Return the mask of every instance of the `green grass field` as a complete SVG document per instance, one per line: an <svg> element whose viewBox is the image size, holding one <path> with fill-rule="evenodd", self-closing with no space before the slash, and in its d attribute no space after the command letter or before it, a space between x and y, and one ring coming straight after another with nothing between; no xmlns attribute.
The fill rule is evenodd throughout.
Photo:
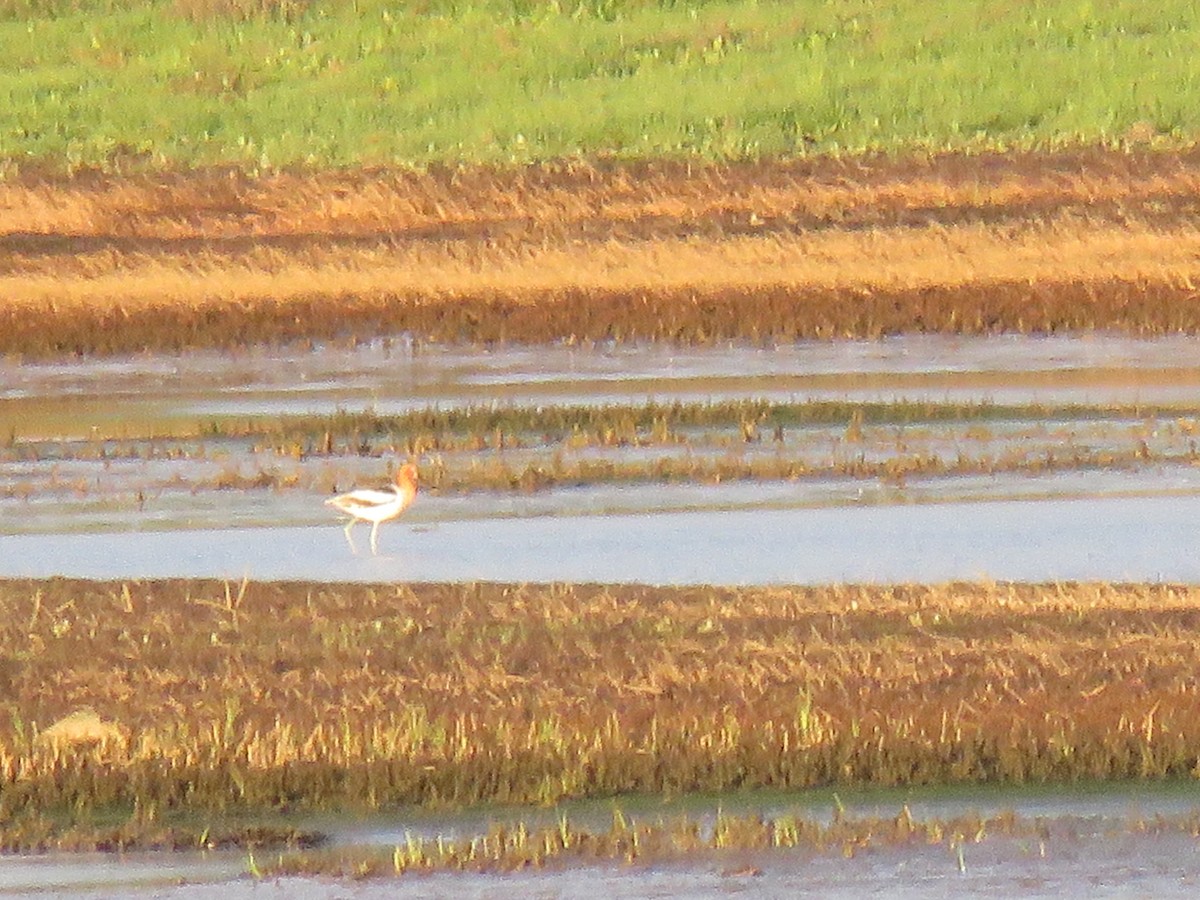
<svg viewBox="0 0 1200 900"><path fill-rule="evenodd" d="M773 2L769 0L461 0L318 2L279 0L0 0L0 161L12 166L149 168L229 163L252 168L478 163L506 165L576 156L687 157L708 160L832 153L1052 146L1083 143L1188 145L1200 131L1200 13L1189 0L1101 3L1090 0L975 0L936 5L912 0Z"/></svg>

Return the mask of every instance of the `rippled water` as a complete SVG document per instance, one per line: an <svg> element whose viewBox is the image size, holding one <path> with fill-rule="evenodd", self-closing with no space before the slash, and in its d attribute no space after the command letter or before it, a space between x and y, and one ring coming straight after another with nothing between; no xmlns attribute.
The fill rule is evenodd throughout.
<svg viewBox="0 0 1200 900"><path fill-rule="evenodd" d="M493 875L472 873L422 875L371 882L286 878L256 882L245 876L237 880L203 881L194 875L183 884L147 884L116 879L87 889L70 880L72 867L54 860L31 871L28 861L17 862L23 873L44 879L38 885L0 895L88 898L149 897L188 900L220 896L226 900L273 898L301 900L378 900L389 898L495 898L502 900L530 900L534 898L699 898L809 896L827 898L893 897L1070 898L1146 897L1159 898L1194 897L1200 888L1200 858L1193 838L1181 835L1159 836L1129 834L1119 839L1084 834L1045 854L1025 841L997 840L964 848L962 859L942 846L867 851L849 859L804 853L734 854L715 859L648 866L611 865Z"/></svg>

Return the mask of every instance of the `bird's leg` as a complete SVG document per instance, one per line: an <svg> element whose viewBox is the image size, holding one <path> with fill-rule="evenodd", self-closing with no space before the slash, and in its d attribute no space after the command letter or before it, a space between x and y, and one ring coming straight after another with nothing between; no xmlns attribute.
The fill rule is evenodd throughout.
<svg viewBox="0 0 1200 900"><path fill-rule="evenodd" d="M352 517L347 523L344 532L352 553L356 554L357 551L353 542L351 531L354 524L355 524L355 520Z"/></svg>
<svg viewBox="0 0 1200 900"><path fill-rule="evenodd" d="M370 542L371 542L372 555L377 555L377 531L379 526L379 522L374 522L372 526Z"/></svg>

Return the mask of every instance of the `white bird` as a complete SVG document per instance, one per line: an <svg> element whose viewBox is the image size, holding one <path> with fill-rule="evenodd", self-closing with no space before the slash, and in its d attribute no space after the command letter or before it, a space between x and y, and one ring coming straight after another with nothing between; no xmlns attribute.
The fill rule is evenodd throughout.
<svg viewBox="0 0 1200 900"><path fill-rule="evenodd" d="M373 555L377 553L377 534L380 523L396 518L410 506L418 492L418 469L413 463L402 465L396 474L393 485L383 490L360 489L336 496L324 501L329 505L350 516L345 528L345 534L352 550L355 550L350 530L357 521L369 521L373 523L370 540Z"/></svg>

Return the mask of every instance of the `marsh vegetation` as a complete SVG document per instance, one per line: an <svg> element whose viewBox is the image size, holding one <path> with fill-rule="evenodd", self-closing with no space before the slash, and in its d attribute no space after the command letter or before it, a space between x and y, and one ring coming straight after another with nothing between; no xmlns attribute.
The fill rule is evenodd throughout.
<svg viewBox="0 0 1200 900"><path fill-rule="evenodd" d="M175 815L514 803L550 804L569 798L824 785L1022 784L1094 779L1156 779L1195 776L1200 735L1194 714L1199 606L1194 588L1173 586L955 584L924 586L743 589L494 584L367 586L198 582L126 582L3 581L5 699L0 705L0 817L10 831L57 809L72 823L116 807L155 821ZM73 740L47 740L50 725L85 708L108 729Z"/></svg>

